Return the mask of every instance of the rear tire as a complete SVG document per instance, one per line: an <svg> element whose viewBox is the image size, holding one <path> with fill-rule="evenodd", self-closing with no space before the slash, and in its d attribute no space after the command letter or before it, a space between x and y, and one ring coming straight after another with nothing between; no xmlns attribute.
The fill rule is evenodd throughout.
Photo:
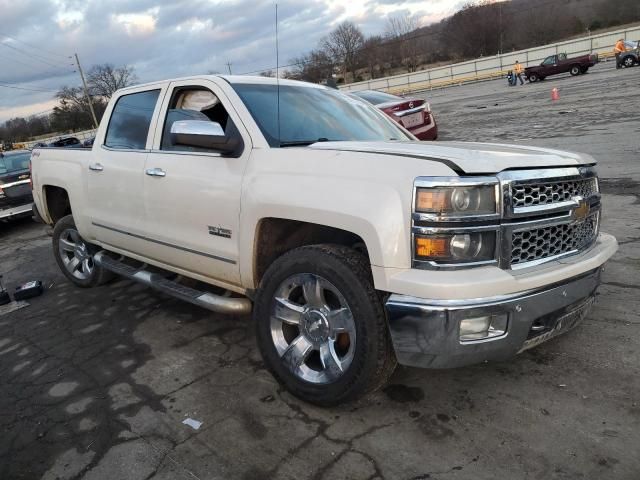
<svg viewBox="0 0 640 480"><path fill-rule="evenodd" d="M636 62L635 63L635 59L631 56L628 56L624 57L621 63L625 68L629 68L634 66Z"/></svg>
<svg viewBox="0 0 640 480"><path fill-rule="evenodd" d="M369 264L362 254L350 248L336 245L315 245L297 248L285 254L273 262L262 279L255 299L253 315L256 327L258 345L266 365L276 379L294 395L307 402L325 406L351 401L384 385L394 370L396 362L389 335L386 317L381 298L373 287Z"/></svg>
<svg viewBox="0 0 640 480"><path fill-rule="evenodd" d="M89 288L101 285L113 278L113 274L93 262L93 254L89 245L79 234L75 225L72 215L67 215L59 220L54 227L52 237L54 256L59 267L64 275L77 286L84 288Z"/></svg>
<svg viewBox="0 0 640 480"><path fill-rule="evenodd" d="M575 65L571 67L570 72L570 73L572 76L576 76L580 74L581 72L581 68L579 65Z"/></svg>
<svg viewBox="0 0 640 480"><path fill-rule="evenodd" d="M530 83L534 83L538 81L539 79L538 75L534 73L530 74L529 73L528 79Z"/></svg>

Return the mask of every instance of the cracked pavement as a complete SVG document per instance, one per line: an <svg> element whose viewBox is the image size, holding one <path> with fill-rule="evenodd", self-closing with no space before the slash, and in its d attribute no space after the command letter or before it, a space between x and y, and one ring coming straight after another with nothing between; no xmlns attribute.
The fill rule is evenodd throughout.
<svg viewBox="0 0 640 480"><path fill-rule="evenodd" d="M326 410L305 404L283 391L264 369L256 348L250 319L219 316L123 280L93 290L74 288L57 269L45 227L26 220L0 225L0 270L9 288L33 279L41 279L47 288L43 296L29 300L30 306L0 316L0 479L8 479L379 479L410 479L577 478L638 479L640 465L640 98L637 94L640 68L616 71L609 62L586 75L509 88L501 81L459 87L428 94L440 124L441 138L538 144L588 152L599 158L604 204L604 230L617 235L621 249L607 266L597 303L587 319L573 331L506 362L442 371L399 368L386 388L356 403ZM198 431L181 423L188 417L204 422ZM553 104L548 95L553 86L560 87L561 101Z"/></svg>

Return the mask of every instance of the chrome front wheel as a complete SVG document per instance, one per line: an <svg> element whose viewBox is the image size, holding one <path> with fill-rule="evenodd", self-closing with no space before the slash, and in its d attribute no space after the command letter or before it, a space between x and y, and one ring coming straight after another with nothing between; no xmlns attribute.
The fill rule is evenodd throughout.
<svg viewBox="0 0 640 480"><path fill-rule="evenodd" d="M277 352L286 368L295 376L304 381L316 384L325 384L334 382L340 378L352 363L356 346L356 326L352 312L343 295L336 286L321 276L310 273L301 273L290 276L280 284L272 301L270 324L271 337Z"/></svg>
<svg viewBox="0 0 640 480"><path fill-rule="evenodd" d="M75 228L66 228L60 235L58 244L59 254L61 260L64 267L70 275L80 280L88 280L93 273L94 269L93 258L86 245Z"/></svg>

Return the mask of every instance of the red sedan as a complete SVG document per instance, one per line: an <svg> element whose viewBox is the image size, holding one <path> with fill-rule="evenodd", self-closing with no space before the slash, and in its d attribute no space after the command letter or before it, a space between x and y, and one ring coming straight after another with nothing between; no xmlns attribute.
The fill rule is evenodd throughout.
<svg viewBox="0 0 640 480"><path fill-rule="evenodd" d="M424 99L412 98L404 98L382 92L369 90L349 92L374 105L403 126L420 140L436 140L438 132L436 121L430 109L430 105Z"/></svg>

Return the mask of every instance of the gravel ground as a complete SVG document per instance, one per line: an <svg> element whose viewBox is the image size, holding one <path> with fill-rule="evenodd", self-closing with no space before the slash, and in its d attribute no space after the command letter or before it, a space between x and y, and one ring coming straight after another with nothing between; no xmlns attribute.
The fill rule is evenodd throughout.
<svg viewBox="0 0 640 480"><path fill-rule="evenodd" d="M10 287L34 279L44 280L48 291L25 308L0 316L0 479L8 479L384 479L597 479L636 479L640 477L640 161L640 68L617 71L608 63L579 78L560 77L534 85L508 87L504 80L426 93L438 118L442 139L525 143L590 152L599 159L605 205L603 229L617 235L621 249L608 265L596 307L578 329L510 361L445 371L399 368L387 388L355 404L322 410L300 402L278 387L260 362L248 318L220 317L122 280L90 291L72 287L57 270L45 228L27 220L0 226L0 269ZM181 423L188 417L204 422L198 431ZM552 103L549 90L557 85L561 99Z"/></svg>

